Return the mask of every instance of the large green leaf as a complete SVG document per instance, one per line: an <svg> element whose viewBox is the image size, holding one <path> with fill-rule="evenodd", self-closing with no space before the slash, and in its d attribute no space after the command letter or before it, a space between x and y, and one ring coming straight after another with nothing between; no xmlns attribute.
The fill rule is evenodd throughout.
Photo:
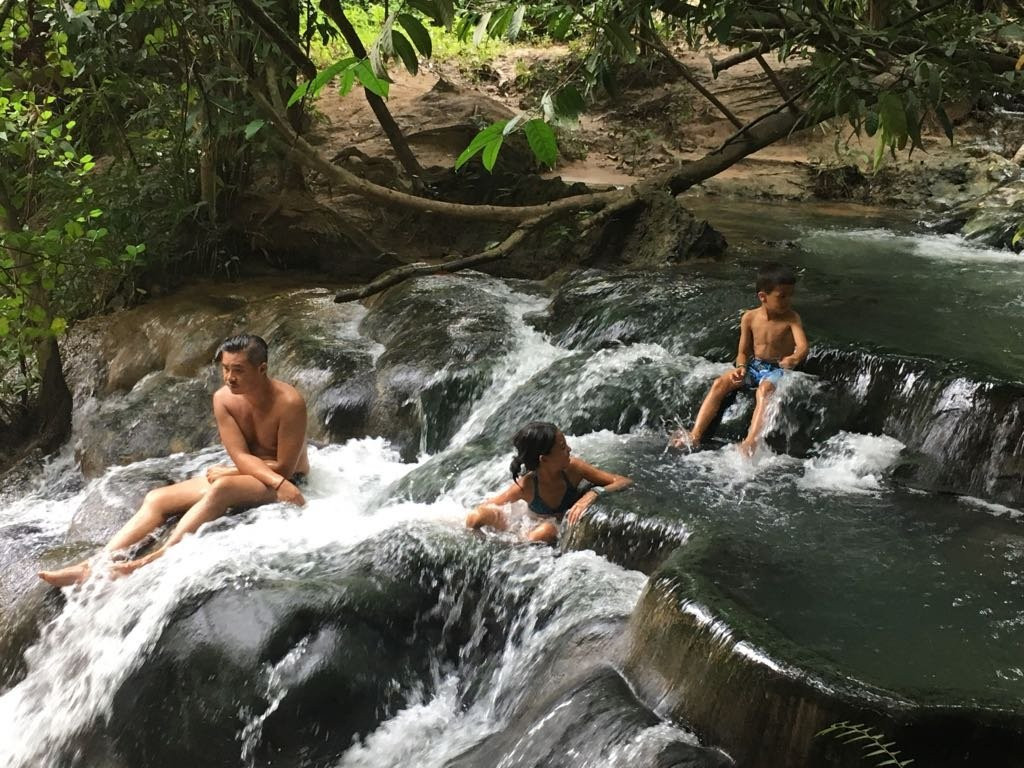
<svg viewBox="0 0 1024 768"><path fill-rule="evenodd" d="M546 122L540 119L533 119L523 124L523 130L532 151L539 162L549 167L554 167L557 157L557 141L553 130Z"/></svg>
<svg viewBox="0 0 1024 768"><path fill-rule="evenodd" d="M497 138L493 140L484 147L482 158L482 163L486 170L492 171L496 162L500 148L504 139L503 135L499 134Z"/></svg>
<svg viewBox="0 0 1024 768"><path fill-rule="evenodd" d="M480 131L456 160L455 169L458 170L476 154L481 151L492 142L501 139L503 135L503 131L508 121L502 120L491 124Z"/></svg>
<svg viewBox="0 0 1024 768"><path fill-rule="evenodd" d="M397 16L398 23L404 28L412 42L421 55L429 59L432 54L432 43L430 35L417 18L409 14L402 13Z"/></svg>
<svg viewBox="0 0 1024 768"><path fill-rule="evenodd" d="M363 59L355 65L354 70L356 79L368 90L380 97L386 99L389 93L389 83L375 74L372 67L367 59Z"/></svg>
<svg viewBox="0 0 1024 768"><path fill-rule="evenodd" d="M418 73L418 62L416 52L409 40L400 32L393 29L391 32L391 41L393 49L396 54L401 60L408 71L414 75Z"/></svg>

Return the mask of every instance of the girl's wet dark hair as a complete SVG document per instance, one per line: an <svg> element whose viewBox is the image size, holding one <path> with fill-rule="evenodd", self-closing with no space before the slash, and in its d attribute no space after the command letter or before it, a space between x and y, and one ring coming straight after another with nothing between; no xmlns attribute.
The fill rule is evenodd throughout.
<svg viewBox="0 0 1024 768"><path fill-rule="evenodd" d="M249 362L257 366L268 361L268 346L265 340L257 335L244 333L224 339L216 351L213 361L220 363L224 352L236 353L244 351Z"/></svg>
<svg viewBox="0 0 1024 768"><path fill-rule="evenodd" d="M527 424L518 430L512 441L517 453L511 463L510 468L514 481L518 479L525 471L534 471L538 468L540 457L550 452L554 445L558 429L555 425L549 422L535 421Z"/></svg>

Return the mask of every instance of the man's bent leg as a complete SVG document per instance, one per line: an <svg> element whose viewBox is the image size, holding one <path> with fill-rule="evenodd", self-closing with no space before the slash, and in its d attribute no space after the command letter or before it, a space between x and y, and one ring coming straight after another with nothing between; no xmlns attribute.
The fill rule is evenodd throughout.
<svg viewBox="0 0 1024 768"><path fill-rule="evenodd" d="M185 535L195 532L202 525L223 516L229 508L237 506L257 506L277 501L277 493L254 477L245 475L223 477L212 484L207 492L182 516L171 535L162 547L149 555L127 563L115 565L113 571L120 574L128 573L162 556L168 548L180 542Z"/></svg>
<svg viewBox="0 0 1024 768"><path fill-rule="evenodd" d="M212 488L204 475L175 484L159 488L149 492L139 510L111 539L105 547L105 551L112 552L129 547L137 543L165 522L169 517L183 513L202 499Z"/></svg>
<svg viewBox="0 0 1024 768"><path fill-rule="evenodd" d="M170 517L185 511L198 502L211 487L204 475L181 482L152 490L146 496L140 508L126 524L115 534L104 548L104 552L113 552L136 544L166 521ZM54 586L61 587L83 582L90 574L89 564L87 560L56 571L40 571L39 577Z"/></svg>
<svg viewBox="0 0 1024 768"><path fill-rule="evenodd" d="M761 382L756 392L756 403L747 436L740 446L741 451L748 456L752 456L761 437L761 433L763 428L764 416L767 404L775 392L776 387L772 382L766 379Z"/></svg>

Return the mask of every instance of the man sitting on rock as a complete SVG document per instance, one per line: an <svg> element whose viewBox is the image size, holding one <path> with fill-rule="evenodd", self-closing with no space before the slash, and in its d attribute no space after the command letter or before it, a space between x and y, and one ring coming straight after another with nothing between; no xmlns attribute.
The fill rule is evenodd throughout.
<svg viewBox="0 0 1024 768"><path fill-rule="evenodd" d="M114 553L135 545L173 516L182 515L163 547L142 558L112 565L114 575L129 573L163 555L168 548L205 523L221 517L232 507L251 507L281 501L304 506L305 500L298 487L309 470L306 442L306 406L303 398L293 386L267 376L268 345L257 335L243 334L226 339L216 351L215 362L220 363L224 384L213 396L213 408L222 442L234 466L211 466L203 475L148 492L140 509L105 546L106 553ZM57 571L40 571L39 577L55 586L67 586L84 581L91 574L88 560Z"/></svg>

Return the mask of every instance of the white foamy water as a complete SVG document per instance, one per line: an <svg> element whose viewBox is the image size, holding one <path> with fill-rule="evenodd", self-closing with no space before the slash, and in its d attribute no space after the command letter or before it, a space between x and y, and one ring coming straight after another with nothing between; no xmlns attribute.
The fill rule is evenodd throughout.
<svg viewBox="0 0 1024 768"><path fill-rule="evenodd" d="M471 414L452 438L450 445L456 447L464 445L479 434L484 425L508 400L511 396L527 379L550 366L554 362L570 354L567 350L552 345L549 339L524 322L524 316L541 311L548 305L548 298L530 297L514 292L502 283L492 282L482 282L481 288L499 297L506 307L513 330L513 335L509 342L509 353L493 372L491 384L475 404Z"/></svg>
<svg viewBox="0 0 1024 768"><path fill-rule="evenodd" d="M240 581L291 575L315 564L317 554L326 549L339 550L372 537L401 522L436 520L452 526L461 525L461 509L449 505L405 505L401 514L361 515L383 483L392 482L416 466L400 463L397 454L382 440L367 439L310 451L312 483L307 492L307 506L301 509L282 504L268 505L228 524L218 521L168 551L167 555L128 578L112 581L96 576L79 589L67 590L68 604L26 656L29 669L26 678L0 698L0 764L26 768L42 765L58 746L108 712L116 691L156 642L176 606L189 597Z"/></svg>
<svg viewBox="0 0 1024 768"><path fill-rule="evenodd" d="M438 680L433 695L414 694L408 705L347 751L336 768L403 768L412 764L424 768L438 768L509 724L507 720L540 683L532 684L557 638L581 636L589 626L602 621L625 619L635 604L646 580L641 573L626 571L589 552L574 552L557 556L550 548L519 547L509 550L495 562L493 577L508 595L531 595L523 610L517 614L501 654L501 660L483 687L488 693L466 707L458 695L465 676L474 673L473 667L465 667ZM644 731L605 761L593 765L624 766L629 755L641 755L665 744L666 738L696 744L696 737L680 728L669 726L663 731ZM514 750L499 765L513 764ZM558 713L558 706L547 714L548 719Z"/></svg>
<svg viewBox="0 0 1024 768"><path fill-rule="evenodd" d="M879 436L840 432L821 445L818 455L804 461L804 473L798 484L808 490L853 494L877 492L881 489L884 474L897 460L904 446L896 439L883 435Z"/></svg>
<svg viewBox="0 0 1024 768"><path fill-rule="evenodd" d="M991 248L969 240L957 234L946 234L942 235L928 234L901 235L884 228L863 228L865 229L817 230L808 233L800 240L816 250L829 251L835 243L840 246L853 240L880 245L895 252L905 253L929 260L980 265L985 264L998 265L1014 272L1024 269L1024 263L1019 255L1007 250Z"/></svg>

